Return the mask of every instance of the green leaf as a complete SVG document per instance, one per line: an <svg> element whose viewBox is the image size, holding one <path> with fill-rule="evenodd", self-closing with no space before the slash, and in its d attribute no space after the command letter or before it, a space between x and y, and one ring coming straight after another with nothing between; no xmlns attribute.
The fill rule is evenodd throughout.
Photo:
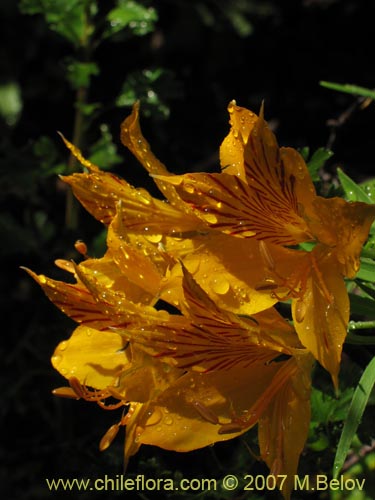
<svg viewBox="0 0 375 500"><path fill-rule="evenodd" d="M91 77L99 74L100 70L97 64L93 62L83 62L72 59L66 60L67 74L67 78L71 85L73 89L86 88L90 87Z"/></svg>
<svg viewBox="0 0 375 500"><path fill-rule="evenodd" d="M339 168L337 170L337 174L345 194L346 199L349 201L358 201L366 203L372 203L372 199L368 195L362 187L357 184L346 174Z"/></svg>
<svg viewBox="0 0 375 500"><path fill-rule="evenodd" d="M22 102L21 91L19 86L17 82L13 81L8 81L10 82L0 84L0 114L8 126L12 126L16 124L21 113L23 104Z"/></svg>
<svg viewBox="0 0 375 500"><path fill-rule="evenodd" d="M372 201L374 204L375 196L375 179L371 179L360 184L361 188L364 190L367 195Z"/></svg>
<svg viewBox="0 0 375 500"><path fill-rule="evenodd" d="M321 180L318 174L319 170L323 167L326 161L333 156L333 152L325 148L321 147L315 151L307 163L308 168L313 181L314 182Z"/></svg>
<svg viewBox="0 0 375 500"><path fill-rule="evenodd" d="M354 437L356 433L373 387L375 382L375 356L364 371L356 388L349 408L337 449L333 467L333 476L336 480L340 472L344 463Z"/></svg>
<svg viewBox="0 0 375 500"><path fill-rule="evenodd" d="M360 86L349 84L341 84L330 82L325 81L321 81L320 84L323 87L342 92L358 96L367 97L372 98L370 99L375 99L375 91L370 89L365 88Z"/></svg>
<svg viewBox="0 0 375 500"><path fill-rule="evenodd" d="M373 317L375 308L375 301L369 298L360 296L356 294L349 293L350 305L351 314L355 314L361 316Z"/></svg>
<svg viewBox="0 0 375 500"><path fill-rule="evenodd" d="M342 421L345 419L347 413L347 409L353 393L353 388L347 388L341 393L339 398L333 397L315 388L313 388L311 393L312 421L321 424L325 424Z"/></svg>
<svg viewBox="0 0 375 500"><path fill-rule="evenodd" d="M122 157L117 154L117 148L112 139L112 135L109 130L109 128L106 124L102 124L100 128L101 136L99 140L91 147L90 154L90 161L95 164L100 166L102 169L106 169L118 164L122 161Z"/></svg>
<svg viewBox="0 0 375 500"><path fill-rule="evenodd" d="M132 0L119 0L117 7L110 11L107 16L108 25L103 35L104 38L109 37L127 28L135 35L142 36L154 30L155 22L159 19L156 10L152 7L146 7L139 3Z"/></svg>
<svg viewBox="0 0 375 500"><path fill-rule="evenodd" d="M361 258L361 262L360 269L357 274L356 278L362 280L371 282L375 282L375 261L371 259L363 258Z"/></svg>
<svg viewBox="0 0 375 500"><path fill-rule="evenodd" d="M75 46L83 45L86 38L90 31L86 22L86 8L87 0L21 0L20 5L20 9L22 13L32 15L39 14L43 15L50 29L58 33Z"/></svg>
<svg viewBox="0 0 375 500"><path fill-rule="evenodd" d="M130 106L136 101L141 100L143 113L147 116L154 115L159 118L168 118L170 110L165 101L180 96L180 91L178 83L174 78L174 74L170 71L158 67L151 69L146 69L142 71L136 71L129 74L122 87L121 91L116 100L117 107Z"/></svg>
<svg viewBox="0 0 375 500"><path fill-rule="evenodd" d="M354 280L357 286L368 295L375 300L375 288L371 285L375 285L372 283L364 282L360 281L362 280L356 279ZM375 315L375 310L374 313Z"/></svg>

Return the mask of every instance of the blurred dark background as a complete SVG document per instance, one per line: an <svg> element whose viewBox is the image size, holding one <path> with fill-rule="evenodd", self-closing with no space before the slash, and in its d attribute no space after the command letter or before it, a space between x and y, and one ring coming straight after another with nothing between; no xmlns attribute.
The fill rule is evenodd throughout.
<svg viewBox="0 0 375 500"><path fill-rule="evenodd" d="M45 477L92 477L121 474L122 455L121 438L105 453L98 452L98 442L105 431L118 417L86 403L55 399L50 391L64 382L49 364L56 343L69 336L75 326L50 304L41 291L18 266L27 266L39 273L56 276L53 263L56 258L78 258L73 247L76 238L85 239L92 254L100 256L104 238L101 225L76 208L75 221L66 221L67 192L56 176L67 171L68 155L57 134L57 130L74 140L78 109L83 122L78 136L83 152L135 184L153 189L147 175L119 142L119 125L130 111L130 103L139 97L142 104L142 128L156 155L174 172L217 169L219 145L229 129L226 107L231 99L257 112L264 99L267 120L273 125L281 145L315 148L330 145L335 154L326 167L332 177L338 164L357 181L374 175L373 155L375 111L373 104L362 108L355 97L320 87L321 80L375 87L374 43L375 2L362 0L234 0L160 0L135 2L156 16L147 32L137 33L135 24L126 26L120 31L104 37L107 15L120 1L97 2L93 17L98 41L88 49L65 37L31 2L0 1L0 216L2 271L2 413L1 484L10 499L58 498L64 495L47 491ZM241 442L183 455L160 452L156 464L155 450L145 449L131 462L130 471L175 470L208 476L222 472L238 448L247 453ZM89 77L74 74L76 60L96 64ZM335 130L326 123L341 118ZM66 495L87 498L77 492ZM91 491L89 498L103 496Z"/></svg>

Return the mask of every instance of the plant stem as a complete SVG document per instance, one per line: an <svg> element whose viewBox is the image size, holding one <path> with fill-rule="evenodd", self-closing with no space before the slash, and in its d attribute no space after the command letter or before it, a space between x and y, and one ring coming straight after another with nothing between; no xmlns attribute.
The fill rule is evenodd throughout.
<svg viewBox="0 0 375 500"><path fill-rule="evenodd" d="M350 321L348 327L349 330L364 329L368 329L375 328L375 320L370 320L372 321Z"/></svg>

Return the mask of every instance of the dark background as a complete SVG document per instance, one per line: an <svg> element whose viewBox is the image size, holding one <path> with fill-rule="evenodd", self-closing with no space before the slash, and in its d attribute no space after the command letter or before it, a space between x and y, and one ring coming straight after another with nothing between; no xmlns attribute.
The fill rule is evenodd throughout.
<svg viewBox="0 0 375 500"><path fill-rule="evenodd" d="M151 2L159 16L155 31L143 37L129 37L116 43L103 43L94 55L101 70L90 88L90 100L102 103L102 110L86 133L86 146L95 139L95 131L103 123L107 123L124 161L113 169L136 185L151 186L147 176L119 143L119 125L131 108L110 105L128 74L148 67L163 66L173 75L172 82L162 89L163 99L171 111L168 119L153 111L142 117L144 133L158 156L172 172L217 168L219 144L228 131L227 105L230 99L257 112L264 99L266 116L276 131L280 144L296 147L309 146L313 151L333 140L327 121L336 119L356 103L356 98L320 87L321 80L375 87L374 40L375 2L362 0L240 1L250 33L241 33L229 19L227 1L158 1ZM65 82L63 61L72 49L61 36L49 30L42 16L22 15L13 0L2 0L0 7L0 83L17 82L23 107L13 124L0 119L0 202L2 313L2 405L1 485L10 499L59 498L63 493L49 493L43 478L116 476L122 472L122 445L120 437L106 453L98 452L98 442L105 431L118 417L86 403L56 399L50 390L65 383L50 365L50 357L57 343L70 335L74 325L50 304L39 289L18 266L27 266L39 273L54 275L53 259L74 257L73 245L77 237L93 243L102 228L81 211L78 229L66 229L64 223L65 194L55 175L44 173L34 146L41 136L49 137L56 146L57 161L66 162L68 157L56 133L58 129L71 139L74 114L74 93ZM338 129L332 147L335 154L326 167L332 177L338 164L357 181L374 174L373 156L375 109L372 103L363 110L358 106ZM181 470L183 474L223 477L226 465L239 459L235 452L245 449L240 442L182 455L145 449L131 462L130 472L170 471ZM90 498L104 497L91 491ZM66 495L87 498L77 492ZM128 498L147 498L134 494Z"/></svg>

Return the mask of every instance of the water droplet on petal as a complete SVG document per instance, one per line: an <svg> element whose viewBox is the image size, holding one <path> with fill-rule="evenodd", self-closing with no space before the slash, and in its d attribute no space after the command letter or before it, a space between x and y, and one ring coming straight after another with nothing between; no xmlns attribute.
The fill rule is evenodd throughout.
<svg viewBox="0 0 375 500"><path fill-rule="evenodd" d="M214 292L218 294L223 295L227 293L230 287L230 284L226 277L220 275L213 278L210 283L211 287Z"/></svg>
<svg viewBox="0 0 375 500"><path fill-rule="evenodd" d="M173 418L170 416L165 416L163 422L164 424L168 425L172 425L173 423Z"/></svg>
<svg viewBox="0 0 375 500"><path fill-rule="evenodd" d="M64 351L67 347L68 343L67 341L62 341L59 345L58 347L60 351Z"/></svg>

